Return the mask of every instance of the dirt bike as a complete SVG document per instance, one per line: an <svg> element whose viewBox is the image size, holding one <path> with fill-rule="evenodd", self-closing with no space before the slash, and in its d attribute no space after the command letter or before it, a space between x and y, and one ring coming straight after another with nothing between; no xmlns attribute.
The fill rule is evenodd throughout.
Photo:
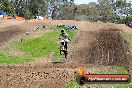
<svg viewBox="0 0 132 88"><path fill-rule="evenodd" d="M68 53L67 48L67 41L64 39L61 40L60 49L60 54L64 56L64 58L67 58Z"/></svg>

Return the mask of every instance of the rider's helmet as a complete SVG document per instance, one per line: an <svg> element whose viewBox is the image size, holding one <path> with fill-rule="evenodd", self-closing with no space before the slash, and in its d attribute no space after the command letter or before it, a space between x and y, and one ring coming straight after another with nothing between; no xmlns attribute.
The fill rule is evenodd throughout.
<svg viewBox="0 0 132 88"><path fill-rule="evenodd" d="M64 29L61 29L61 33L64 33Z"/></svg>

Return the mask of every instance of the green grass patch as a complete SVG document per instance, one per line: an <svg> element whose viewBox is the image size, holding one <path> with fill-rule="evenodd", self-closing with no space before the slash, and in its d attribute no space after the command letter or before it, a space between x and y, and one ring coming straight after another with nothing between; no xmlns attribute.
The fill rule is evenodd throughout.
<svg viewBox="0 0 132 88"><path fill-rule="evenodd" d="M65 88L80 88L82 87L77 84L79 83L77 83L75 78L74 78L63 87Z"/></svg>
<svg viewBox="0 0 132 88"><path fill-rule="evenodd" d="M16 62L16 63L20 62L17 57L9 56L6 54L2 52L0 52L0 64L8 64Z"/></svg>
<svg viewBox="0 0 132 88"><path fill-rule="evenodd" d="M29 39L25 40L22 42L19 41L15 42L15 44L16 48L17 48L23 52L24 52L28 53L34 57L46 56L47 55L51 52L53 51L57 51L58 49L59 48L57 42L56 44L57 39L56 38L58 34L57 32L47 32L49 33L45 33L45 35L40 38Z"/></svg>
<svg viewBox="0 0 132 88"><path fill-rule="evenodd" d="M34 38L26 38L22 40L24 41L17 40L9 44L10 45L3 50L5 52L0 52L0 64L4 64L19 63L27 62L35 60L38 58L44 57L50 55L51 51L52 52L54 53L54 57L53 55L55 61L61 61L63 59L59 52L60 48L60 39L59 41L60 28L56 28L56 30L55 31L51 29L51 31L45 33L41 36L36 38L32 37ZM17 56L12 56L7 54L7 53L12 50L17 50L24 53L23 55L19 56L15 57ZM71 39L73 39L75 34L75 31L73 30L67 30L66 32L68 33Z"/></svg>

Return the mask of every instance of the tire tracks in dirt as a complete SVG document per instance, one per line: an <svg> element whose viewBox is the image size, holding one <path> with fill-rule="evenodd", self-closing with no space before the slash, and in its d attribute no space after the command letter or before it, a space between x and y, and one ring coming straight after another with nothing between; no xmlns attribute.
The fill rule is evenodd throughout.
<svg viewBox="0 0 132 88"><path fill-rule="evenodd" d="M87 64L90 63L88 64L103 65L122 65L126 67L127 67L128 64L127 57L126 53L128 50L126 42L122 37L119 31L107 30L103 30L99 31L85 31L80 33L81 36L80 37L78 41L80 41L75 45L79 47L77 48L76 46L71 53L72 53L71 56L73 58L77 58L74 60L79 60L77 61L82 62Z"/></svg>

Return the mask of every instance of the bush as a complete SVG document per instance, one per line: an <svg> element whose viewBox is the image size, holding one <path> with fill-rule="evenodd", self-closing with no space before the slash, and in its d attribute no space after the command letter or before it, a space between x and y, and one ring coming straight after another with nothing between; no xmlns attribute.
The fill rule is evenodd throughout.
<svg viewBox="0 0 132 88"><path fill-rule="evenodd" d="M28 20L32 18L32 13L28 10L27 10L24 16L26 20Z"/></svg>

